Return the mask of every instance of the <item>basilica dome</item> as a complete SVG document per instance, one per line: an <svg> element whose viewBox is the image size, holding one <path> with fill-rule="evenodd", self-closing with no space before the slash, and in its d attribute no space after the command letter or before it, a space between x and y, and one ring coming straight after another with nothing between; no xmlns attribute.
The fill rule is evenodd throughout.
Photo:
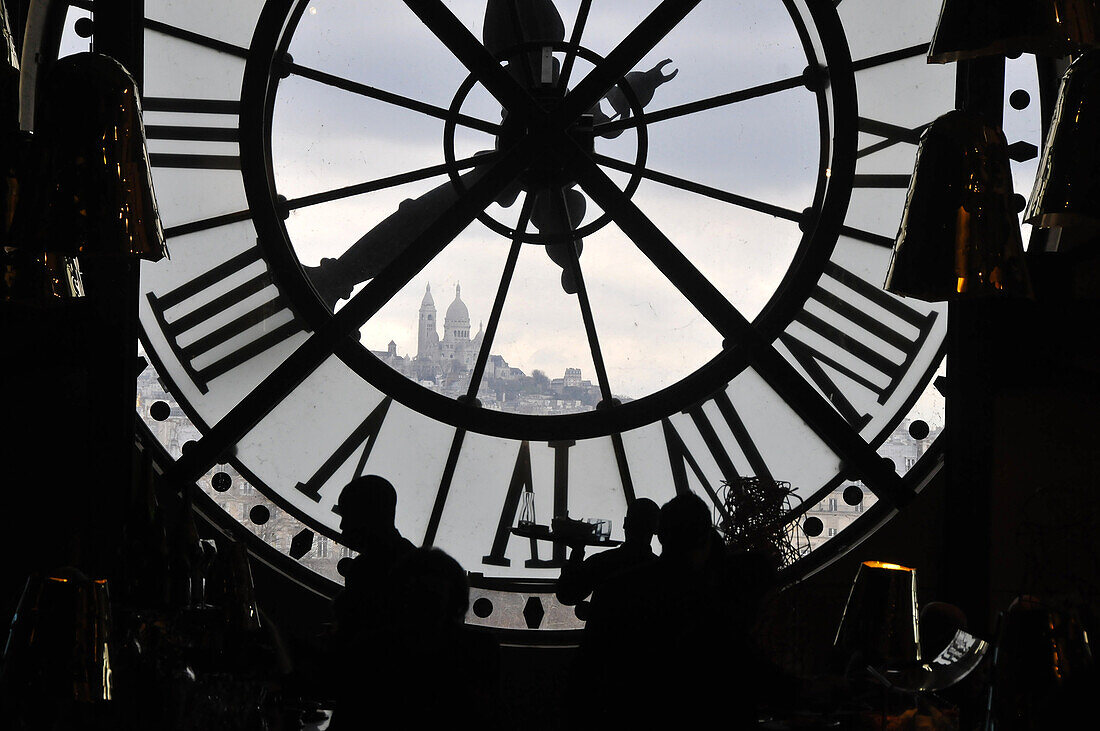
<svg viewBox="0 0 1100 731"><path fill-rule="evenodd" d="M446 312L445 319L445 327L454 324L464 323L468 326L470 318L469 311L465 304L461 301L460 294L460 285L456 285L456 295L454 300L449 306Z"/></svg>

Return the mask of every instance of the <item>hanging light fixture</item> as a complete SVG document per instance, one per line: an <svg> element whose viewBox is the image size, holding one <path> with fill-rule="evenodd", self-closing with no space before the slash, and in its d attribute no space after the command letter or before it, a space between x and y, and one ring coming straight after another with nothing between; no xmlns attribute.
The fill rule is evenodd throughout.
<svg viewBox="0 0 1100 731"><path fill-rule="evenodd" d="M1060 57L1097 45L1097 26L1100 21L1100 11L1097 0L944 0L936 30L928 54L928 63L944 63L993 55L1009 55L1029 53Z"/></svg>
<svg viewBox="0 0 1100 731"><path fill-rule="evenodd" d="M878 668L899 667L919 663L921 658L920 651L916 586L916 571L909 567L878 561L865 561L858 567L834 642L834 647L848 659L858 655L862 665Z"/></svg>
<svg viewBox="0 0 1100 731"><path fill-rule="evenodd" d="M1015 197L1013 192L1005 134L981 121L976 115L956 110L939 117L922 134L893 256L884 287L895 294L931 301L990 296L1032 296L1031 284L1024 259Z"/></svg>
<svg viewBox="0 0 1100 731"><path fill-rule="evenodd" d="M35 209L40 212L24 236L39 249L84 255L132 255L155 262L168 254L152 185L141 109L134 78L116 61L102 54L82 53L63 58L49 69L41 87L36 113L35 136L41 150L44 188L36 192L42 197Z"/></svg>
<svg viewBox="0 0 1100 731"><path fill-rule="evenodd" d="M1041 729L1072 728L1084 714L1090 712L1094 704L1095 664L1086 629L1074 611L1055 608L1044 600L1031 596L1021 596L1014 600L1003 617L1001 630L994 652L991 698L987 728L1003 729L1007 731L1037 731Z"/></svg>
<svg viewBox="0 0 1100 731"><path fill-rule="evenodd" d="M1091 51L1081 56L1070 65L1062 79L1050 127L1029 204L1024 213L1025 222L1044 228L1059 227L1100 231L1100 107L1100 51Z"/></svg>
<svg viewBox="0 0 1100 731"><path fill-rule="evenodd" d="M25 246L21 232L26 222L33 218L34 186L28 183L36 179L36 166L39 161L38 151L30 134L19 130L20 97L19 93L20 73L19 60L4 3L0 1L0 301L40 307L57 305L84 296L79 260L76 256Z"/></svg>
<svg viewBox="0 0 1100 731"><path fill-rule="evenodd" d="M110 607L106 580L92 580L75 568L65 568L45 574L31 575L15 612L0 668L0 693L3 697L6 721L32 719L30 726L14 726L18 728L70 728L59 721L73 722L94 717L96 708L113 699Z"/></svg>

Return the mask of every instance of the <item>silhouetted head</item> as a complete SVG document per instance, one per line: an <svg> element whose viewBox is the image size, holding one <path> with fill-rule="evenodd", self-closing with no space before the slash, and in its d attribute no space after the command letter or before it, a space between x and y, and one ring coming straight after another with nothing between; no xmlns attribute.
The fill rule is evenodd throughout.
<svg viewBox="0 0 1100 731"><path fill-rule="evenodd" d="M660 509L658 537L662 546L663 555L674 557L685 556L697 549L703 550L708 546L713 530L710 511L701 498L690 493L675 496Z"/></svg>
<svg viewBox="0 0 1100 731"><path fill-rule="evenodd" d="M393 569L394 590L403 613L403 620L419 626L436 626L463 622L469 605L469 587L466 572L455 559L440 549L420 547L413 550L399 561Z"/></svg>
<svg viewBox="0 0 1100 731"><path fill-rule="evenodd" d="M629 506L623 524L626 542L639 542L648 544L657 533L660 517L660 508L653 500L646 498L636 498Z"/></svg>
<svg viewBox="0 0 1100 731"><path fill-rule="evenodd" d="M921 646L921 654L924 659L933 659L948 646L954 637L957 630L967 630L967 619L965 613L957 606L943 602L928 602L921 608L919 616L919 630Z"/></svg>
<svg viewBox="0 0 1100 731"><path fill-rule="evenodd" d="M345 535L353 540L356 536L382 533L393 531L397 498L395 489L389 481L377 475L366 475L353 479L341 492L337 501L341 517L340 529Z"/></svg>

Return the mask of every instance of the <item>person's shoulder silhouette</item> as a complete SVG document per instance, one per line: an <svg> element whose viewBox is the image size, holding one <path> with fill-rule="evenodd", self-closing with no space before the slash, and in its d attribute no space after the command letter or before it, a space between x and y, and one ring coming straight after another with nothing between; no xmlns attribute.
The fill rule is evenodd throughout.
<svg viewBox="0 0 1100 731"><path fill-rule="evenodd" d="M389 619L367 633L373 668L369 682L358 690L357 717L379 723L389 716L378 711L392 710L403 726L415 728L436 728L457 721L457 714L479 728L495 728L500 704L500 667L499 646L492 634L479 632L464 625L469 603L469 585L465 571L455 559L438 548L415 548L394 565L390 586L395 610Z"/></svg>
<svg viewBox="0 0 1100 731"><path fill-rule="evenodd" d="M340 527L345 543L359 554L344 565L345 589L336 597L335 608L338 631L345 642L363 627L378 622L386 611L387 589L394 566L405 556L414 550L415 546L401 535L395 527L397 492L389 481L377 475L364 475L353 480L342 490L337 503L337 509L341 517Z"/></svg>
<svg viewBox="0 0 1100 731"><path fill-rule="evenodd" d="M557 583L556 596L561 603L568 605L577 605L612 577L620 573L655 561L656 557L651 548L652 540L657 531L660 510L655 502L647 498L638 498L630 503L623 524L625 540L622 545L586 558L584 545L580 544L573 547L568 562L563 566Z"/></svg>
<svg viewBox="0 0 1100 731"><path fill-rule="evenodd" d="M710 666L716 656L735 661L723 655L721 638L730 631L724 612L723 592L718 591L726 548L714 530L710 510L704 501L691 493L676 496L660 508L658 538L663 549L657 561L614 576L595 591L583 641L577 693L583 711L627 727L656 727L680 720L699 703L706 703L707 681L693 670Z"/></svg>

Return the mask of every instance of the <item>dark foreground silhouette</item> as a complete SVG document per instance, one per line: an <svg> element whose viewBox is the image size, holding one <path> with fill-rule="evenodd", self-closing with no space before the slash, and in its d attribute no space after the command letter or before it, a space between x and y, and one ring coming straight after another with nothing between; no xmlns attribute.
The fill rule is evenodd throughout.
<svg viewBox="0 0 1100 731"><path fill-rule="evenodd" d="M583 543L573 546L567 563L562 569L557 584L556 596L561 603L568 605L577 605L585 599L610 578L624 571L656 561L656 557L651 547L653 537L657 533L660 509L655 502L647 498L638 498L630 504L623 524L625 539L622 545L586 558Z"/></svg>
<svg viewBox="0 0 1100 731"><path fill-rule="evenodd" d="M351 482L340 495L341 528L350 545L359 552L345 572L345 588L335 602L337 630L332 656L337 695L330 731L384 727L418 729L445 728L461 717L482 729L499 728L500 688L499 646L493 637L464 625L469 602L469 587L466 574L458 562L440 549L416 548L394 528L396 492L382 477L366 476Z"/></svg>
<svg viewBox="0 0 1100 731"><path fill-rule="evenodd" d="M658 560L612 577L594 593L575 677L574 712L596 724L624 728L655 728L696 719L720 709L726 728L752 728L756 722L757 699L774 678L763 672L748 637L759 601L774 581L774 568L767 558L756 554L730 553L712 528L708 507L695 495L680 495L661 508L658 537L663 549Z"/></svg>

